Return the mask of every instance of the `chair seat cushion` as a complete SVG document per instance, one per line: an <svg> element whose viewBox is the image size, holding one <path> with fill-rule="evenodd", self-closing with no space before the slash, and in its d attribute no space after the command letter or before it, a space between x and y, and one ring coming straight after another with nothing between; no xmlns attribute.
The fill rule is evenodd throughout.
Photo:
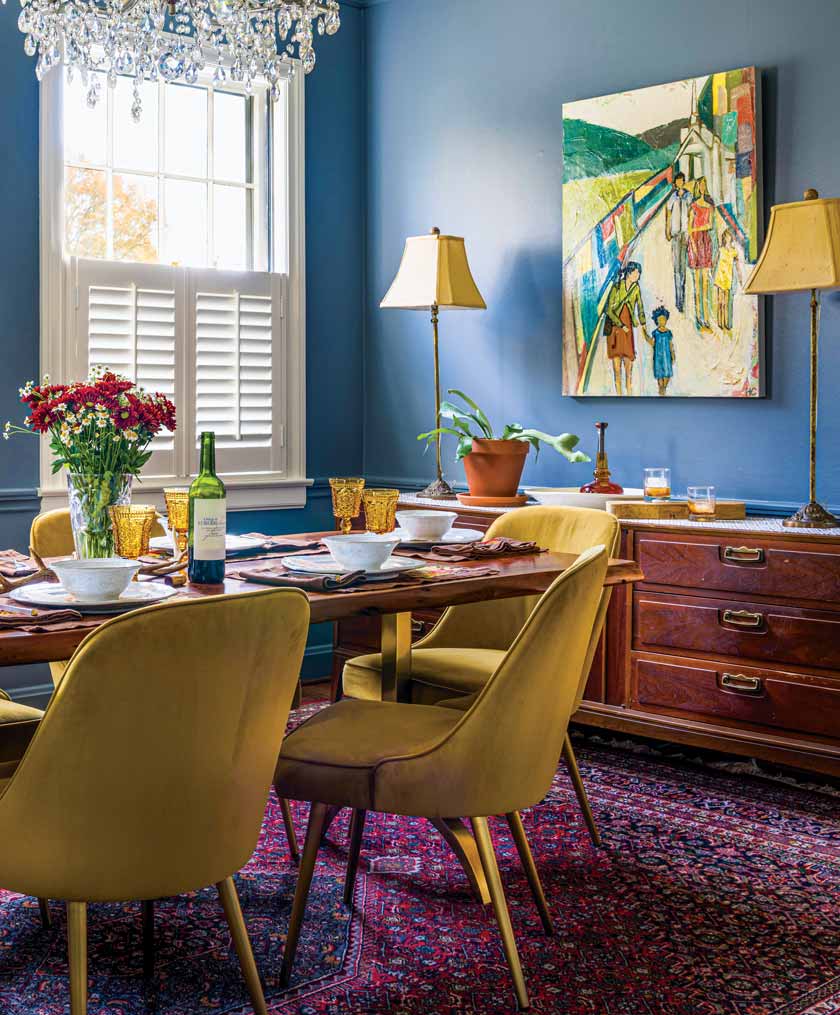
<svg viewBox="0 0 840 1015"><path fill-rule="evenodd" d="M0 779L10 776L23 756L43 716L42 710L0 698Z"/></svg>
<svg viewBox="0 0 840 1015"><path fill-rule="evenodd" d="M376 780L378 767L384 762L422 754L440 742L462 718L461 712L453 710L397 703L344 700L319 712L285 739L276 768L275 785L280 797L372 810L391 808L377 806ZM397 810L392 813L414 813Z"/></svg>
<svg viewBox="0 0 840 1015"><path fill-rule="evenodd" d="M440 700L480 691L506 655L502 650L475 648L419 648L412 651L411 700L418 704L435 704ZM381 654L372 654L354 658L346 663L343 673L344 694L354 699L381 700Z"/></svg>

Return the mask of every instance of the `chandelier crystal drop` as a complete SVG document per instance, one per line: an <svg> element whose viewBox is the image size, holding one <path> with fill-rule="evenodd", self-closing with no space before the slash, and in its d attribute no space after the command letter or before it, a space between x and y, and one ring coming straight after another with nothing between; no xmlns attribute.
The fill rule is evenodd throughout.
<svg viewBox="0 0 840 1015"><path fill-rule="evenodd" d="M52 67L64 62L71 77L76 70L87 87L87 103L93 108L102 96L99 80L92 72L104 73L109 86L114 88L120 75L135 79L132 115L138 121L142 113L141 86L143 81L195 83L206 64L217 65L213 80L218 86L230 80L250 94L257 82L265 82L274 101L281 95L280 80L287 73L295 73L295 56L307 75L315 68L314 35L334 35L340 28L339 0L22 0L18 22L27 55L36 57L36 75L40 81Z"/></svg>

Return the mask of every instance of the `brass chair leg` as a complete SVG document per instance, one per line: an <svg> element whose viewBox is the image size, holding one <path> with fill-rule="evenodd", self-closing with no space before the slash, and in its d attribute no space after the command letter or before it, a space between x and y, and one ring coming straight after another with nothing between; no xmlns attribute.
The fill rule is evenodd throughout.
<svg viewBox="0 0 840 1015"><path fill-rule="evenodd" d="M486 817L473 817L472 822L476 843L489 887L494 910L501 934L503 946L511 974L518 1003L521 1010L529 1010L530 1004L526 986L499 872Z"/></svg>
<svg viewBox="0 0 840 1015"><path fill-rule="evenodd" d="M348 859L344 890L344 903L347 908L352 908L360 853L363 837L366 814L365 810L354 809L351 820Z"/></svg>
<svg viewBox="0 0 840 1015"><path fill-rule="evenodd" d="M289 801L277 794L278 803L280 807L283 820L291 858L295 864L299 863L300 857L300 853L298 845L290 807Z"/></svg>
<svg viewBox="0 0 840 1015"><path fill-rule="evenodd" d="M562 751L562 756L567 766L583 816L593 843L596 847L600 847L602 843L599 831L594 818L584 784L583 783L570 737L567 732Z"/></svg>
<svg viewBox="0 0 840 1015"><path fill-rule="evenodd" d="M67 902L67 913L68 953L70 976L71 1015L87 1015L87 904L83 902Z"/></svg>
<svg viewBox="0 0 840 1015"><path fill-rule="evenodd" d="M280 976L280 982L282 986L288 985L297 949L309 891L321 842L325 822L329 809L329 805L317 802L312 802L306 838L300 864L295 894L284 951Z"/></svg>
<svg viewBox="0 0 840 1015"><path fill-rule="evenodd" d="M224 911L241 968L248 990L255 1015L267 1015L267 1008L262 985L259 977L236 889L233 879L229 877L216 885Z"/></svg>
<svg viewBox="0 0 840 1015"><path fill-rule="evenodd" d="M50 929L52 925L52 919L49 904L49 900L44 898L39 897L38 901L40 916L43 928L46 930Z"/></svg>
<svg viewBox="0 0 840 1015"><path fill-rule="evenodd" d="M554 934L554 927L541 882L524 829L520 814L516 812L512 812L505 815L535 902L546 934L550 936Z"/></svg>
<svg viewBox="0 0 840 1015"><path fill-rule="evenodd" d="M141 906L143 961L143 975L146 980L151 979L154 973L155 957L155 904L153 900L143 900Z"/></svg>
<svg viewBox="0 0 840 1015"><path fill-rule="evenodd" d="M432 823L456 855L467 876L474 895L484 906L490 903L490 893L475 841L467 826L459 818L449 819L432 819Z"/></svg>

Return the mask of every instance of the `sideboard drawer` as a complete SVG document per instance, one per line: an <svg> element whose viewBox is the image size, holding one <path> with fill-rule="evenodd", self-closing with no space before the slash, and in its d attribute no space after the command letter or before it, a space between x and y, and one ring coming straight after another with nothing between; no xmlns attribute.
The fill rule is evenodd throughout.
<svg viewBox="0 0 840 1015"><path fill-rule="evenodd" d="M694 591L707 589L717 591L831 602L840 602L840 554L800 545L789 548L733 533L732 537L683 535L639 532L636 536L637 559L645 575L645 583L689 588Z"/></svg>
<svg viewBox="0 0 840 1015"><path fill-rule="evenodd" d="M785 729L816 736L836 737L840 724L840 682L830 683L822 678L743 666L723 667L698 662L689 664L636 658L633 662L634 697L639 706Z"/></svg>
<svg viewBox="0 0 840 1015"><path fill-rule="evenodd" d="M830 669L840 669L840 614L773 605L734 601L691 598L640 592L634 595L634 648L649 651L666 650L694 652Z"/></svg>

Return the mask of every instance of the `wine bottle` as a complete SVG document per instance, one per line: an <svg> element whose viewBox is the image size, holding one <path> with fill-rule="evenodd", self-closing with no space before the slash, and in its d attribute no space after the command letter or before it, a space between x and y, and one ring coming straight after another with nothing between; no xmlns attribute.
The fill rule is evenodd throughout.
<svg viewBox="0 0 840 1015"><path fill-rule="evenodd" d="M596 422L595 426L598 434L598 451L596 457L596 467L594 471L594 481L579 488L581 493L614 494L618 495L624 492L621 486L611 481L611 476L605 446L605 434L608 426L608 422Z"/></svg>
<svg viewBox="0 0 840 1015"><path fill-rule="evenodd" d="M197 584L223 584L225 575L226 495L225 486L215 473L215 433L202 431L200 442L200 470L189 491L189 529L188 572L189 582Z"/></svg>

